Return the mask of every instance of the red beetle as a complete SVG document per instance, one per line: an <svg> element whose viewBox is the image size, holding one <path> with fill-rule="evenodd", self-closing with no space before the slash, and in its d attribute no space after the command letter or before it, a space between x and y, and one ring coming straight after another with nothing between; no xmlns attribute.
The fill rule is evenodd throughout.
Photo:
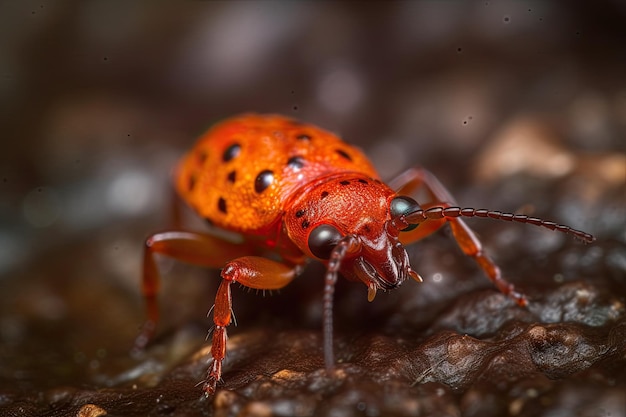
<svg viewBox="0 0 626 417"><path fill-rule="evenodd" d="M482 217L527 223L570 234L586 242L595 240L590 234L538 218L486 210L461 209L447 190L431 173L422 168L409 169L388 184L383 183L371 163L360 150L347 144L330 132L283 116L247 114L221 122L209 130L183 159L175 174L177 192L198 214L217 227L242 234L244 243L234 243L210 234L176 230L157 233L146 239L142 290L147 303L148 319L136 343L138 348L143 348L154 332L158 318L157 293L160 280L153 255L159 253L185 262L223 270L213 312L212 363L203 387L207 395L214 393L222 372L222 363L226 355L227 326L231 323L231 284L237 282L249 288L271 290L284 287L300 273L307 259L315 259L326 264L323 305L324 348L326 369L333 368L332 317L334 288L338 273L350 280L363 282L368 289L368 300L373 300L378 289L393 290L408 278L421 282L421 277L412 269L404 246L431 234L447 223L462 251L475 260L498 289L522 306L527 305L527 299L502 277L499 268L483 251L480 241L460 217ZM410 196L420 189L425 190L431 199L420 205Z"/></svg>

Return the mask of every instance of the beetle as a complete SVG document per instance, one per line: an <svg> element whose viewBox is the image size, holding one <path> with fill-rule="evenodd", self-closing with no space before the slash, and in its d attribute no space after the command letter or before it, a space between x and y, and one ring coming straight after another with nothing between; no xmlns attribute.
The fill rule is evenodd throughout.
<svg viewBox="0 0 626 417"><path fill-rule="evenodd" d="M203 387L206 396L214 394L222 373L222 364L226 356L227 327L232 321L231 285L236 282L253 289L272 290L286 286L301 272L307 260L313 259L326 264L323 298L324 361L327 370L333 369L333 294L338 275L366 284L368 301L373 300L378 290L393 290L409 278L421 283L422 279L410 265L405 246L425 237L447 224L463 253L474 259L496 288L522 306L528 305L526 297L502 277L500 269L484 251L479 239L460 217L482 217L530 224L569 234L587 243L594 241L594 236L567 226L529 216L481 209L460 208L453 197L432 173L421 167L409 169L387 184L382 182L375 169L361 150L344 142L335 135L312 125L279 115L244 114L221 122L209 129L182 160L175 171L175 188L180 197L199 215L216 227L240 234L244 241L236 243L212 234L183 230L173 230L152 234L145 242L142 289L146 304L147 320L135 343L137 349L144 348L154 333L159 316L157 297L160 280L154 256L160 254L185 262L212 268L221 268L221 282L218 288L213 309L212 361ZM410 196L422 189L431 199L420 204Z"/></svg>

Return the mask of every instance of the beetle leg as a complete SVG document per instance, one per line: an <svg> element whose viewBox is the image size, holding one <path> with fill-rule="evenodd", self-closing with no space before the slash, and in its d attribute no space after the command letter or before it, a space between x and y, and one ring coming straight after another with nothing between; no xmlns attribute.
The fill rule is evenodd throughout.
<svg viewBox="0 0 626 417"><path fill-rule="evenodd" d="M463 220L455 217L444 217L440 219L430 219L422 223L415 229L401 234L401 240L404 245L418 240L434 232L446 223L450 225L454 238L463 252L474 259L492 282L501 292L514 300L521 306L527 306L527 299L523 294L515 290L514 286L503 278L500 269L484 251L480 240ZM433 200L427 204L423 205L424 210L431 207L449 207L458 205L450 193L432 173L422 168L412 168L401 174L389 183L391 187L397 190L399 194L405 195L414 191L419 187L423 187Z"/></svg>
<svg viewBox="0 0 626 417"><path fill-rule="evenodd" d="M282 288L292 281L299 271L300 265L292 266L261 257L253 256L245 256L227 263L221 273L222 281L217 292L213 314L213 318L215 326L212 338L212 350L213 362L208 372L204 387L205 395L211 395L215 393L217 382L221 379L222 369L222 363L226 355L227 326L230 324L232 316L232 302L230 286L233 282L237 282L249 288L270 290Z"/></svg>
<svg viewBox="0 0 626 417"><path fill-rule="evenodd" d="M243 244L236 244L217 237L201 233L182 231L167 231L154 234L146 239L143 260L142 292L146 305L147 318L140 333L135 341L134 352L142 351L154 334L159 316L157 297L160 284L160 279L155 258L155 253L167 256L189 263L207 267L218 268L224 265L228 260L250 254L252 249Z"/></svg>
<svg viewBox="0 0 626 417"><path fill-rule="evenodd" d="M447 189L437 178L434 174L423 168L418 167L408 169L389 182L388 185L400 195L409 195L422 186L429 194L433 201L446 202L454 206L458 205L453 197Z"/></svg>

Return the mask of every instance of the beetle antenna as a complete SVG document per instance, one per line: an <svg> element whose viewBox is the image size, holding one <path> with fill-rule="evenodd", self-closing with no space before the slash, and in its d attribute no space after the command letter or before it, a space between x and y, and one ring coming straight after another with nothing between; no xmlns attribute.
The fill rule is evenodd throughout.
<svg viewBox="0 0 626 417"><path fill-rule="evenodd" d="M333 339L333 302L335 286L337 279L337 275L344 257L349 253L358 250L359 242L354 236L348 235L341 239L333 249L330 255L326 272L323 299L323 326L324 348L324 359L327 372L331 371L334 366Z"/></svg>
<svg viewBox="0 0 626 417"><path fill-rule="evenodd" d="M426 210L418 210L404 216L404 221L409 224L418 224L430 220L435 220L444 218L473 217L492 218L492 219L524 223L546 228L551 230L571 235L585 243L591 243L596 240L593 235L564 225L534 217L523 215L483 209L452 207L434 207Z"/></svg>

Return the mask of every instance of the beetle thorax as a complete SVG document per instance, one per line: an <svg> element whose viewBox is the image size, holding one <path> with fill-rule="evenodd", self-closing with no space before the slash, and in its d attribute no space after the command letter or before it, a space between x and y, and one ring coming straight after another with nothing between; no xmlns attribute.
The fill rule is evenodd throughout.
<svg viewBox="0 0 626 417"><path fill-rule="evenodd" d="M299 192L293 204L287 205L291 208L285 213L284 222L290 238L305 253L309 254L307 246L307 236L314 227L323 224L330 224L340 230L343 235L352 234L373 233L375 228L380 228L389 218L389 199L394 195L393 191L380 181L355 174L354 176L345 175L339 176L332 176L324 181L319 181Z"/></svg>

